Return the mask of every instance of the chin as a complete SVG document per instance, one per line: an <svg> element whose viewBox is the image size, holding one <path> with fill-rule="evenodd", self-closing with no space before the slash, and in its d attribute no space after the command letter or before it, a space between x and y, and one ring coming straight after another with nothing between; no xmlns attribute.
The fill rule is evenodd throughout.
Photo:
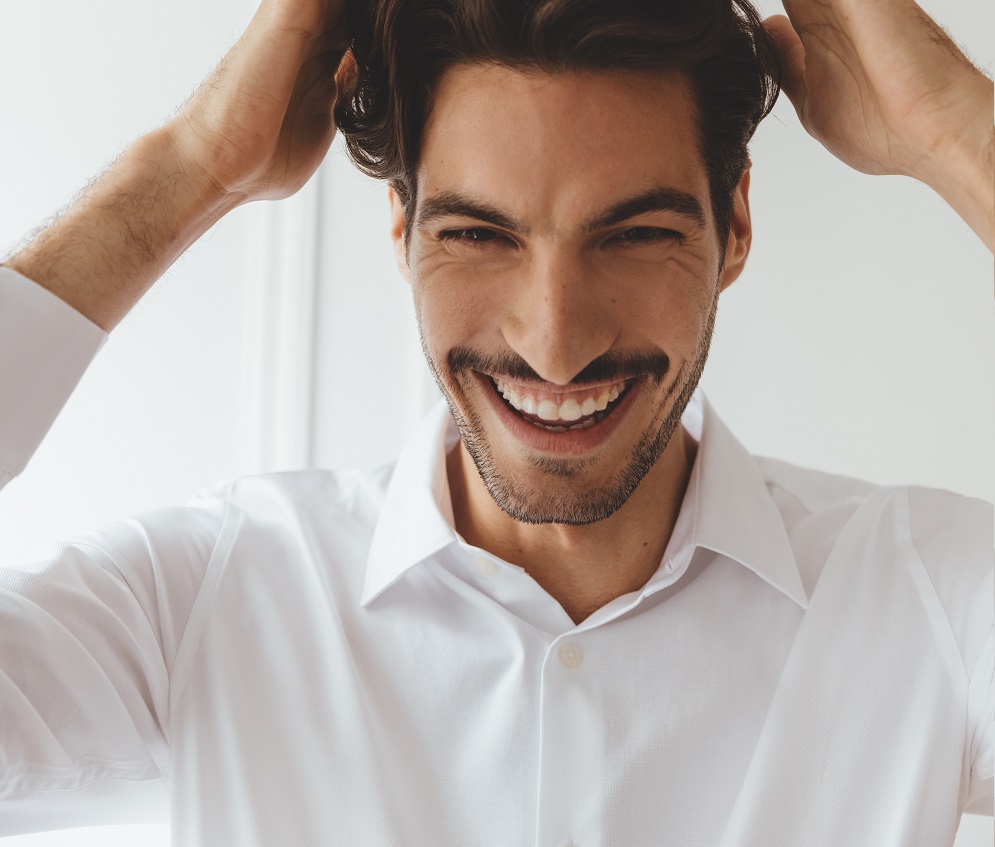
<svg viewBox="0 0 995 847"><path fill-rule="evenodd" d="M446 396L463 441L487 490L495 504L512 519L527 524L589 525L609 518L623 507L663 455L680 423L680 419L694 389L680 393L675 403L671 403L675 389L683 381L677 378L665 394L662 407L640 431L636 437L621 443L641 407L645 405L646 385L630 393L628 403L637 408L629 409L625 427L618 421L612 438L605 441L597 449L584 453L576 453L535 449L522 442L488 406L487 399L480 414L463 394L463 403L458 406L448 391Z"/></svg>

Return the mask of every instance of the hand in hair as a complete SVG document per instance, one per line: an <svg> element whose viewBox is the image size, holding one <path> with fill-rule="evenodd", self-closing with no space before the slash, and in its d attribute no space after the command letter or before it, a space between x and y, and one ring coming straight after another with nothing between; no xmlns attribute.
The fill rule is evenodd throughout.
<svg viewBox="0 0 995 847"><path fill-rule="evenodd" d="M244 200L284 198L296 192L314 172L328 150L336 129L332 115L337 92L336 75L347 46L343 12L347 0L263 0L245 32L171 123L180 144L189 150L189 160L203 163L206 177L221 191Z"/></svg>
<svg viewBox="0 0 995 847"><path fill-rule="evenodd" d="M995 137L992 120L993 83L974 67L949 37L913 0L784 0L788 16L774 16L765 22L781 53L784 70L782 88L793 103L806 130L842 161L865 173L910 175L928 184L940 193L987 244L995 251Z"/></svg>

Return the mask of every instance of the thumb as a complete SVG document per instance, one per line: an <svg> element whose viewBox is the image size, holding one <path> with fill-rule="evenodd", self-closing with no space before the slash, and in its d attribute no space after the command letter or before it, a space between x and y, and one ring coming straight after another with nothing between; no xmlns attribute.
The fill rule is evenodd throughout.
<svg viewBox="0 0 995 847"><path fill-rule="evenodd" d="M783 71L781 86L801 119L803 113L807 92L805 77L805 51L802 41L786 15L773 15L764 20L764 26L774 42L781 56Z"/></svg>

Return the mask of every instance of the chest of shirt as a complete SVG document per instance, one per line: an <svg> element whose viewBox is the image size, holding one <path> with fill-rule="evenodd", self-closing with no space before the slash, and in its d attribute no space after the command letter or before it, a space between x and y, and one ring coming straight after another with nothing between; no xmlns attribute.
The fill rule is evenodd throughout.
<svg viewBox="0 0 995 847"><path fill-rule="evenodd" d="M551 634L507 611L471 579L462 580L440 561L406 576L404 585L365 608L347 598L359 594L358 576L343 569L283 573L277 578L244 578L235 570L222 581L171 716L173 827L185 844L221 843L231 838L232 820L244 828L237 843L486 845L501 844L662 844L701 845L842 844L846 834L894 825L894 809L913 809L931 787L922 770L959 774L964 728L955 726L956 701L942 698L943 663L876 655L871 630L890 621L839 617L838 590L829 579L806 611L730 560L703 550L678 585L601 625ZM915 778L895 779L913 757ZM873 797L882 785L907 796ZM868 701L867 686L884 686L884 693ZM836 643L826 633L839 625Z"/></svg>

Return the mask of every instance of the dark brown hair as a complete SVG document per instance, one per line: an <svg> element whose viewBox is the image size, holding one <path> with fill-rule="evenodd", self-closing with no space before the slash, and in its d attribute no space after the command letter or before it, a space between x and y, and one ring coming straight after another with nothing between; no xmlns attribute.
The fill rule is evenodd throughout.
<svg viewBox="0 0 995 847"><path fill-rule="evenodd" d="M723 246L730 226L734 191L748 163L747 145L760 121L768 114L777 97L780 74L779 54L749 0L359 0L350 6L351 47L356 66L337 103L335 118L354 161L362 171L390 182L405 206L410 227L415 206L415 175L422 133L429 111L433 87L443 71L459 63L488 62L549 72L598 69L679 70L689 75L696 98L701 156L709 175L711 202Z"/></svg>

